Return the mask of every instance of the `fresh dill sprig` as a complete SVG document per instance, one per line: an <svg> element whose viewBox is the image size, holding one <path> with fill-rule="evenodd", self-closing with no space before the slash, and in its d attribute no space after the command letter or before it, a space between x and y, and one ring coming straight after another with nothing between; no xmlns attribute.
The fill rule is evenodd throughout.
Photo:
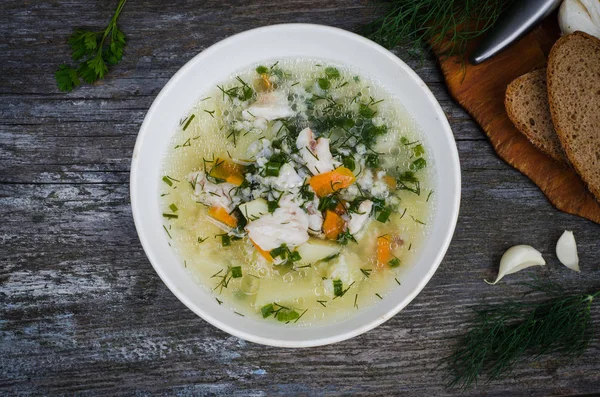
<svg viewBox="0 0 600 397"><path fill-rule="evenodd" d="M514 300L496 305L484 306L475 310L476 314L469 324L467 332L459 337L452 353L443 360L449 371L449 387L457 386L465 389L477 382L478 378L485 373L488 383L511 371L520 359L558 352L567 358L576 358L587 349L593 334L593 326L591 316L591 305L594 298L600 296L600 291L588 294L569 294L555 283L537 282L530 285L534 291L542 292L549 296L547 300L536 303L526 303Z"/></svg>
<svg viewBox="0 0 600 397"><path fill-rule="evenodd" d="M55 74L57 85L61 91L70 91L75 87L80 85L81 79L90 84L98 80L103 78L108 71L110 66L116 65L122 59L126 40L124 33L118 28L117 23L118 18L127 0L120 0L113 16L108 25L104 30L96 32L82 29L76 29L69 39L68 42L72 50L71 58L75 61L81 61L76 69L65 64L61 64Z"/></svg>
<svg viewBox="0 0 600 397"><path fill-rule="evenodd" d="M363 30L363 34L388 48L392 48L398 45L406 45L411 46L413 50L420 50L428 43L434 47L441 45L444 40L448 40L449 45L444 52L451 53L465 53L467 42L484 34L496 21L505 7L515 0L395 0L386 3L388 7L387 14L366 26Z"/></svg>

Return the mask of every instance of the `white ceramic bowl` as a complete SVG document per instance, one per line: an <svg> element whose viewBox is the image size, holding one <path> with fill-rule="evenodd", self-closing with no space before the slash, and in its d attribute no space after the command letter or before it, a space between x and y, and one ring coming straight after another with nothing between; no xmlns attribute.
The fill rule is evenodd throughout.
<svg viewBox="0 0 600 397"><path fill-rule="evenodd" d="M284 24L254 29L228 38L201 52L181 68L162 89L149 110L141 127L134 150L131 169L131 202L135 223L143 248L159 276L175 295L189 308L208 322L224 331L243 339L267 345L290 347L306 347L328 344L344 340L368 331L392 317L408 304L423 288L437 269L451 241L458 215L461 190L459 160L451 129L440 106L423 81L403 62L384 48L360 36L337 28L306 24ZM429 235L415 265L405 276L401 285L393 289L382 301L346 320L327 325L303 328L286 326L276 323L241 317L219 306L212 295L196 284L170 248L162 227L163 221L159 207L160 168L165 149L181 117L200 97L202 93L241 68L265 61L286 57L300 57L319 58L347 65L377 80L396 96L413 116L426 138L435 163L437 207Z"/></svg>

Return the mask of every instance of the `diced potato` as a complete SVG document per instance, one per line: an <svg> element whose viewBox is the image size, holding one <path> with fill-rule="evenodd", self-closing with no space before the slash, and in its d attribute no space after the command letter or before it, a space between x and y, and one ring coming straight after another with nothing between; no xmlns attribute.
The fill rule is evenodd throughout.
<svg viewBox="0 0 600 397"><path fill-rule="evenodd" d="M360 279L361 274L360 267L361 261L357 254L351 253L344 253L337 258L331 261L331 264L328 270L328 279L338 279L342 281L344 288L347 288L352 282Z"/></svg>
<svg viewBox="0 0 600 397"><path fill-rule="evenodd" d="M256 199L242 204L238 207L242 213L247 220L250 221L260 218L260 217L269 213L267 201L262 198L258 198Z"/></svg>
<svg viewBox="0 0 600 397"><path fill-rule="evenodd" d="M300 262L304 264L313 264L324 259L338 254L341 248L339 244L314 238L310 238L307 242L297 247L297 250L301 257Z"/></svg>

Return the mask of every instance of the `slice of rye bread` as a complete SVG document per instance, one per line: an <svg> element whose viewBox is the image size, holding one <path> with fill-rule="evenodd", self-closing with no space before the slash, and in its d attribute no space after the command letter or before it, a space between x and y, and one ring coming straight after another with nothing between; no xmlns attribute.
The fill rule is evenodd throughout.
<svg viewBox="0 0 600 397"><path fill-rule="evenodd" d="M549 55L547 73L549 105L554 126L564 151L570 163L587 185L591 193L600 201L600 40L580 31L564 36L555 43Z"/></svg>
<svg viewBox="0 0 600 397"><path fill-rule="evenodd" d="M547 155L560 162L566 163L559 139L552 123L548 101L545 69L538 69L517 78L508 85L505 97L505 108L510 119L519 131L528 138L531 143Z"/></svg>

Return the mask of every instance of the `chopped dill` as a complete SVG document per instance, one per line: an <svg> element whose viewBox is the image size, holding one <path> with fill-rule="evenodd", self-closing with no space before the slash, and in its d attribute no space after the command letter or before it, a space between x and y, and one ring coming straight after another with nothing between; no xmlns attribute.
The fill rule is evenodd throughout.
<svg viewBox="0 0 600 397"><path fill-rule="evenodd" d="M375 294L378 298L382 300L383 299L381 295L379 293L375 293Z"/></svg>
<svg viewBox="0 0 600 397"><path fill-rule="evenodd" d="M422 225L426 225L427 224L423 222L418 219L415 218L411 215L410 215L414 222L415 222Z"/></svg>
<svg viewBox="0 0 600 397"><path fill-rule="evenodd" d="M208 113L212 118L214 118L215 110L210 111L205 109L204 108L204 112Z"/></svg>
<svg viewBox="0 0 600 397"><path fill-rule="evenodd" d="M324 300L318 300L316 301L324 307L328 307L324 304L328 302Z"/></svg>
<svg viewBox="0 0 600 397"><path fill-rule="evenodd" d="M223 301L222 301L215 297L215 298L219 305L222 305Z"/></svg>
<svg viewBox="0 0 600 397"><path fill-rule="evenodd" d="M428 202L430 198L434 191L432 190L431 189L426 199L426 202Z"/></svg>
<svg viewBox="0 0 600 397"><path fill-rule="evenodd" d="M185 123L185 124L182 129L183 129L184 132L188 127L193 119L195 118L195 114L192 114L187 120Z"/></svg>
<svg viewBox="0 0 600 397"><path fill-rule="evenodd" d="M369 278L372 271L372 269L364 269L362 268L360 269L363 274L366 278Z"/></svg>
<svg viewBox="0 0 600 397"><path fill-rule="evenodd" d="M394 279L398 285L401 285L400 281L396 278L394 278Z"/></svg>
<svg viewBox="0 0 600 397"><path fill-rule="evenodd" d="M163 228L169 237L171 240L172 238L172 237L169 231L166 227L167 226L163 225Z"/></svg>

